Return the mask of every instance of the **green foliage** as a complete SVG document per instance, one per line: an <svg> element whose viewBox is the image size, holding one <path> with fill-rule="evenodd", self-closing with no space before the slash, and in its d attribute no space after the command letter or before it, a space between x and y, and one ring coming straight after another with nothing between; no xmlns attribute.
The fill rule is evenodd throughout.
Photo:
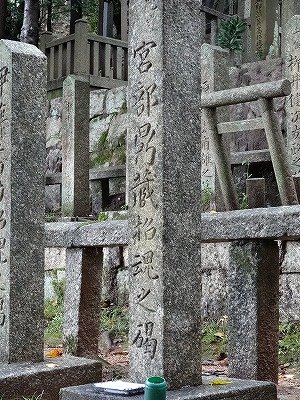
<svg viewBox="0 0 300 400"><path fill-rule="evenodd" d="M116 148L114 150L114 157L116 158L117 162L121 164L125 164L126 162L126 136L124 132L119 138L118 141Z"/></svg>
<svg viewBox="0 0 300 400"><path fill-rule="evenodd" d="M246 22L242 20L238 17L234 17L226 21L221 22L218 34L218 43L222 48L226 48L233 51L234 50L240 51L243 49L242 42L242 35L245 31L247 26Z"/></svg>
<svg viewBox="0 0 300 400"><path fill-rule="evenodd" d="M202 212L209 211L211 206L211 203L213 199L214 194L213 190L209 187L208 182L201 190L201 198L200 202L201 206L201 210Z"/></svg>
<svg viewBox="0 0 300 400"><path fill-rule="evenodd" d="M227 337L228 333L227 328L227 317L225 316L216 322L210 321L204 321L202 327L202 351L204 358L212 358L214 359L220 355L220 353L227 353ZM299 323L293 322L288 322L279 324L279 361L282 363L299 363L300 359L300 327Z"/></svg>
<svg viewBox="0 0 300 400"><path fill-rule="evenodd" d="M59 280L56 274L57 273L53 273L52 284L56 299L47 300L45 303L44 314L46 319L47 325L45 331L45 340L48 345L55 346L61 343L62 338L63 324L64 291L65 289L65 280Z"/></svg>
<svg viewBox="0 0 300 400"><path fill-rule="evenodd" d="M214 358L218 357L222 353L227 353L227 316L224 316L216 322L212 321L203 321L202 330L202 353L204 358Z"/></svg>
<svg viewBox="0 0 300 400"><path fill-rule="evenodd" d="M101 331L108 331L114 337L120 338L125 342L127 341L129 320L128 315L128 311L126 307L115 306L117 307L111 307L102 309L100 320Z"/></svg>
<svg viewBox="0 0 300 400"><path fill-rule="evenodd" d="M108 218L108 213L106 212L100 212L98 215L97 221L98 220L99 222L103 222L107 220Z"/></svg>
<svg viewBox="0 0 300 400"><path fill-rule="evenodd" d="M103 164L110 161L112 154L111 155L111 150L109 147L108 140L107 142L108 131L104 131L100 136L96 146L96 156L93 158L92 163L92 167Z"/></svg>
<svg viewBox="0 0 300 400"><path fill-rule="evenodd" d="M280 362L285 363L294 363L300 361L300 328L298 324L289 322L290 323L284 323L280 324L279 330L280 334L279 345L279 358Z"/></svg>
<svg viewBox="0 0 300 400"><path fill-rule="evenodd" d="M239 205L240 209L245 209L249 208L249 201L248 197L246 193L242 192L243 193L239 193L238 199L239 201Z"/></svg>

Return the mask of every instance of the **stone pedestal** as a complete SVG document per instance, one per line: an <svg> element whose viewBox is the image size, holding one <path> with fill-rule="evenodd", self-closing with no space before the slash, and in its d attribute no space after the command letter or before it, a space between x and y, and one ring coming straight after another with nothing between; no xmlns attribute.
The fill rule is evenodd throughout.
<svg viewBox="0 0 300 400"><path fill-rule="evenodd" d="M231 384L213 386L209 383L217 378L215 376L211 377L203 377L203 385L191 388L186 388L179 390L167 391L167 400L240 400L277 400L277 395L276 386L273 384L268 382L246 381L230 379ZM104 394L95 391L95 387L92 385L81 385L83 386L71 387L62 389L60 393L60 400L123 400L125 396L120 396ZM130 396L130 400L143 400L143 395L137 395L135 396Z"/></svg>
<svg viewBox="0 0 300 400"><path fill-rule="evenodd" d="M277 242L272 240L248 240L246 241L235 241L230 245L229 256L228 293L228 353L230 354L229 375L236 378L266 380L277 382L278 378L278 337L279 315L279 250Z"/></svg>
<svg viewBox="0 0 300 400"><path fill-rule="evenodd" d="M59 389L72 385L78 385L79 382L83 384L101 381L101 377L102 365L100 361L89 359L80 358L68 356L64 356L60 358L49 358L42 362L34 363L29 362L0 365L0 397L4 400L8 400L25 397L30 398L41 395L43 400L59 400Z"/></svg>

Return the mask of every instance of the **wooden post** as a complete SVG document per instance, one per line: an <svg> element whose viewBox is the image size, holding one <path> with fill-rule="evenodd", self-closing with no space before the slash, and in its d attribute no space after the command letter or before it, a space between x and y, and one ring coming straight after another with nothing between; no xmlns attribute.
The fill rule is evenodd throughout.
<svg viewBox="0 0 300 400"><path fill-rule="evenodd" d="M74 57L74 74L84 76L89 75L89 57L88 34L88 25L87 21L81 19L76 21L75 26L75 34Z"/></svg>
<svg viewBox="0 0 300 400"><path fill-rule="evenodd" d="M98 13L98 27L97 31L98 35L103 36L103 27L104 9L104 0L99 0Z"/></svg>
<svg viewBox="0 0 300 400"><path fill-rule="evenodd" d="M47 31L42 33L41 32L40 38L39 47L41 51L45 54L46 52L46 44L51 41L52 41L54 37L53 38L52 32Z"/></svg>
<svg viewBox="0 0 300 400"><path fill-rule="evenodd" d="M128 40L128 0L121 0L121 40L126 41Z"/></svg>

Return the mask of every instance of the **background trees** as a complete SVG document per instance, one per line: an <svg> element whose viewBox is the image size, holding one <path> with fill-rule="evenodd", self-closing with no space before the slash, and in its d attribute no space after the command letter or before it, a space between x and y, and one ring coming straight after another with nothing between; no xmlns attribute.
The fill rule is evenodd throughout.
<svg viewBox="0 0 300 400"><path fill-rule="evenodd" d="M112 35L112 30L115 37L119 38L121 29L120 24L120 0L0 0L0 38L6 38L14 40L20 40L36 44L38 39L38 32L47 30L52 32L54 23L60 20L64 20L69 21L70 33L74 32L74 25L75 21L83 16L87 18L92 30L96 33L103 35L103 16L104 10L109 10L113 15L113 23L114 29L110 30Z"/></svg>

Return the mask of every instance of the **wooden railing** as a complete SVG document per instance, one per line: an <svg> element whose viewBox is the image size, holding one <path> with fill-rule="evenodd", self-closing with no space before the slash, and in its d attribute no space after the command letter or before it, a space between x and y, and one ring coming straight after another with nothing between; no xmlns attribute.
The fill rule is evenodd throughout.
<svg viewBox="0 0 300 400"><path fill-rule="evenodd" d="M205 28L206 38L206 42L212 45L216 45L217 43L217 38L218 28L221 21L225 21L231 19L232 15L225 14L218 11L202 5L201 8L202 12L201 13L201 22L204 26Z"/></svg>
<svg viewBox="0 0 300 400"><path fill-rule="evenodd" d="M55 39L51 33L46 32L41 35L40 48L46 55L48 59L48 90L50 91L62 88L63 81L68 75L73 74L89 77L91 87L100 88L111 88L127 84L128 70L128 43L120 40L105 37L89 33L87 21L82 20L78 20L75 25L75 33L66 37Z"/></svg>

